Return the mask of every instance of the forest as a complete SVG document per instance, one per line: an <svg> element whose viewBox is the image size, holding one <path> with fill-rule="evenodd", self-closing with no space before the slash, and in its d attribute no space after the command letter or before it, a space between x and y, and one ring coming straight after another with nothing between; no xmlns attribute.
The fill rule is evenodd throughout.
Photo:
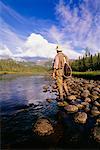
<svg viewBox="0 0 100 150"><path fill-rule="evenodd" d="M79 57L79 59L72 61L71 66L73 71L85 72L86 71L95 71L100 70L100 53L98 53L94 55L90 54L90 52L87 53L87 51L83 57Z"/></svg>
<svg viewBox="0 0 100 150"><path fill-rule="evenodd" d="M46 73L47 72L47 68L43 66L36 65L32 62L22 62L16 61L12 59L5 59L7 60L1 59L0 62L0 71L1 75L3 73L34 73L32 74L43 73L43 72Z"/></svg>

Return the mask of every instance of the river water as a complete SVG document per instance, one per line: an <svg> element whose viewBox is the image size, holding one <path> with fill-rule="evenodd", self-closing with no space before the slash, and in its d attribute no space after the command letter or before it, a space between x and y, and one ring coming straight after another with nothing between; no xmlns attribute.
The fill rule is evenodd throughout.
<svg viewBox="0 0 100 150"><path fill-rule="evenodd" d="M31 76L25 77L19 77L15 79L11 80L4 80L0 81L0 100L1 110L2 114L6 114L11 113L22 107L31 103L37 104L36 103L45 101L48 98L55 98L55 96L52 92L52 94L49 94L49 92L43 92L43 86L50 84L50 80L47 79L49 78L42 76Z"/></svg>
<svg viewBox="0 0 100 150"><path fill-rule="evenodd" d="M11 77L13 76L8 77L8 75L7 75L4 80L0 80L0 94L1 116L1 143L2 149L36 149L40 148L41 149L45 148L47 149L54 148L59 149L66 148L98 148L98 146L96 142L90 139L90 132L95 122L92 118L88 120L88 124L84 125L80 125L74 124L73 119L73 115L68 115L63 112L63 110L58 107L55 93L51 92L53 90L49 88L48 92L43 92L43 87L46 85L50 87L51 86L53 81L48 77L42 76L29 76ZM58 132L55 138L55 145L52 144L52 140L48 139L42 140L37 138L32 130L35 123L39 117L44 117L49 118L53 125L56 126ZM45 100L49 98L53 100L50 104ZM60 119L62 115L65 119L61 122L59 122L59 117ZM61 140L57 140L60 139L61 137ZM8 80L5 79L8 78ZM57 126L60 125L59 127Z"/></svg>

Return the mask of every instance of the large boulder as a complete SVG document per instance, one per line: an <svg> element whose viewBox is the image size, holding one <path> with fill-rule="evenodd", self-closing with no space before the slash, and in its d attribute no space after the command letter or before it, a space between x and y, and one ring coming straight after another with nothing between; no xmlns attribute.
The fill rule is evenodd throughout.
<svg viewBox="0 0 100 150"><path fill-rule="evenodd" d="M87 114L84 112L78 112L75 116L74 120L75 118L75 122L83 124L86 123L87 118Z"/></svg>
<svg viewBox="0 0 100 150"><path fill-rule="evenodd" d="M74 105L67 105L67 106L63 108L66 110L67 110L67 112L73 113L78 111L78 107Z"/></svg>
<svg viewBox="0 0 100 150"><path fill-rule="evenodd" d="M41 136L50 135L55 132L54 131L54 130L52 125L50 121L46 119L42 118L40 119L38 119L34 126L33 132L34 131L37 135Z"/></svg>

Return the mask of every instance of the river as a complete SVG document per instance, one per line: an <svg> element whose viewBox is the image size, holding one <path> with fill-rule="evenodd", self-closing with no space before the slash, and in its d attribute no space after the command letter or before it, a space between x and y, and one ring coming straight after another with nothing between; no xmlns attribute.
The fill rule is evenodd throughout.
<svg viewBox="0 0 100 150"><path fill-rule="evenodd" d="M48 148L61 148L59 149L66 148L98 148L98 146L93 139L90 138L91 129L94 125L96 121L92 118L88 119L88 123L85 125L79 125L74 123L73 120L73 114L69 115L64 113L62 107L60 110L57 104L56 98L56 94L50 89L51 86L53 81L48 77L46 76L18 76L20 77L9 75L5 75L5 79L0 81L0 94L1 116L1 148L4 149L36 149L41 148L39 149ZM57 129L57 134L56 139L60 139L57 144L55 141L55 145L51 144L49 139L41 139L37 138L33 131L33 128L35 123L39 117L44 117L49 118L52 123L54 126L58 125L61 127ZM45 92L43 92L43 88L45 85L49 86L49 91ZM50 104L45 100L49 98L53 100ZM63 115L65 119L59 123L59 121L61 117L61 115ZM48 142L46 144L45 140Z"/></svg>
<svg viewBox="0 0 100 150"><path fill-rule="evenodd" d="M22 107L31 103L37 104L36 103L45 101L48 98L55 98L55 95L53 94L49 94L49 92L44 93L43 90L43 86L50 84L50 80L47 79L49 78L42 76L31 76L25 77L26 76L22 77L18 77L14 79L10 80L4 80L0 81L0 100L1 110L2 114L6 114L11 113Z"/></svg>

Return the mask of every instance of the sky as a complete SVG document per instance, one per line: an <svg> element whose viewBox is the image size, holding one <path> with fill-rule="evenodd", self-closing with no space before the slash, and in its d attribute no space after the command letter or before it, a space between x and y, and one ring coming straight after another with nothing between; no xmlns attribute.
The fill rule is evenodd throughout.
<svg viewBox="0 0 100 150"><path fill-rule="evenodd" d="M100 51L100 0L1 0L0 3L0 56L4 56L17 57L34 57L38 56L43 57L54 58L56 54L56 47L58 43L66 55L71 59L75 59L81 56L85 53L85 49L88 48L92 54L94 54Z"/></svg>

